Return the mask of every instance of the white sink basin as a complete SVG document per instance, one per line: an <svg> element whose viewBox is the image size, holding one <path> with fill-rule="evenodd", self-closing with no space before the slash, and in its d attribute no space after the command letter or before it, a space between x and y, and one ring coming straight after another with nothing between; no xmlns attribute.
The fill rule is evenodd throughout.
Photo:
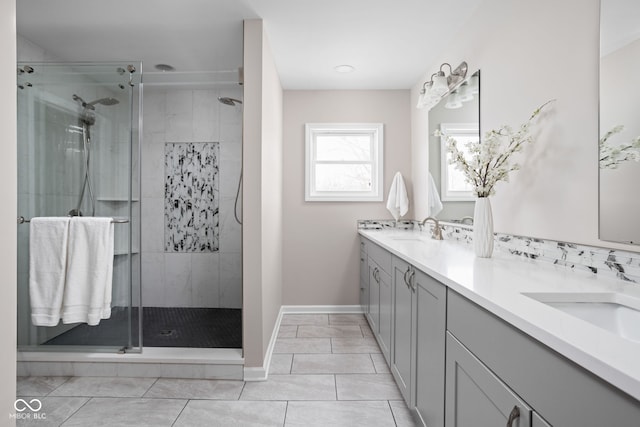
<svg viewBox="0 0 640 427"><path fill-rule="evenodd" d="M628 340L640 342L640 299L617 293L522 293L526 296L604 329Z"/></svg>

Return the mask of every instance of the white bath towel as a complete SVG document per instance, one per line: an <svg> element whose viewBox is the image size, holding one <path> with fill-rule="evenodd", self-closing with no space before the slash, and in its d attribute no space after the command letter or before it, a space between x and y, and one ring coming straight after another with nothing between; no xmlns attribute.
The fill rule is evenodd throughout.
<svg viewBox="0 0 640 427"><path fill-rule="evenodd" d="M103 319L109 318L111 314L111 301L114 249L114 228L111 218L97 217L74 217L70 220L68 251L67 274L63 302L62 317L63 323L70 323L85 322L90 325L96 325Z"/></svg>
<svg viewBox="0 0 640 427"><path fill-rule="evenodd" d="M407 213L409 206L409 201L403 178L400 172L397 172L394 177L393 181L390 188L386 207L390 212L396 221L401 217Z"/></svg>
<svg viewBox="0 0 640 427"><path fill-rule="evenodd" d="M59 323L64 292L66 270L68 237L70 217L36 217L31 219L29 245L30 254L29 259L29 293L31 309L31 318L34 326L54 326Z"/></svg>
<svg viewBox="0 0 640 427"><path fill-rule="evenodd" d="M443 205L440 198L439 193L434 180L430 172L427 180L429 180L428 187L428 211L427 216L436 217L436 215L442 211Z"/></svg>

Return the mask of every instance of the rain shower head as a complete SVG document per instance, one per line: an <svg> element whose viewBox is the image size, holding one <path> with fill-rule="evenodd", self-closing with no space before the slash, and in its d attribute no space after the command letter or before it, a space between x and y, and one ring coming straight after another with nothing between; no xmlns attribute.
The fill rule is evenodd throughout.
<svg viewBox="0 0 640 427"><path fill-rule="evenodd" d="M236 104L242 104L242 100L241 102L240 100L228 97L218 97L218 101L222 103L223 104L231 106L236 106Z"/></svg>
<svg viewBox="0 0 640 427"><path fill-rule="evenodd" d="M102 98L88 103L83 100L82 98L75 94L72 97L74 101L79 102L82 106L84 108L92 110L95 110L95 105L98 104L109 106L118 104L119 102L117 99L109 97Z"/></svg>
<svg viewBox="0 0 640 427"><path fill-rule="evenodd" d="M120 101L115 98L107 97L106 98L102 98L89 103L87 104L93 106L97 104L99 104L107 106L115 105L119 103L119 102Z"/></svg>

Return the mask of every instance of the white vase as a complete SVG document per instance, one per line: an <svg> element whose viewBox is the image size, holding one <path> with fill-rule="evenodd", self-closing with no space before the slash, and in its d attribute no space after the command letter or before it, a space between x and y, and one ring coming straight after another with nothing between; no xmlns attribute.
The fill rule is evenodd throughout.
<svg viewBox="0 0 640 427"><path fill-rule="evenodd" d="M477 257L488 258L492 255L494 242L493 223L492 213L490 201L488 197L480 197L476 199L474 211L473 242L474 250Z"/></svg>

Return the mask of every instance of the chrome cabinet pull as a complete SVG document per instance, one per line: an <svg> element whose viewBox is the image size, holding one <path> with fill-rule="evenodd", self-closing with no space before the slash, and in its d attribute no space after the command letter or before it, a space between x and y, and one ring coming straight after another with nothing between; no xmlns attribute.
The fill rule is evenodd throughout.
<svg viewBox="0 0 640 427"><path fill-rule="evenodd" d="M412 270L410 275L409 276L410 287L413 292L415 293L416 291L416 285L414 280L413 279L415 275L415 270Z"/></svg>
<svg viewBox="0 0 640 427"><path fill-rule="evenodd" d="M507 421L507 427L513 427L513 423L516 419L520 417L520 412L518 406L514 406L514 407L511 412Z"/></svg>
<svg viewBox="0 0 640 427"><path fill-rule="evenodd" d="M410 288L410 284L408 279L407 278L408 273L411 271L411 267L409 265L406 270L403 277L405 284L408 288Z"/></svg>

